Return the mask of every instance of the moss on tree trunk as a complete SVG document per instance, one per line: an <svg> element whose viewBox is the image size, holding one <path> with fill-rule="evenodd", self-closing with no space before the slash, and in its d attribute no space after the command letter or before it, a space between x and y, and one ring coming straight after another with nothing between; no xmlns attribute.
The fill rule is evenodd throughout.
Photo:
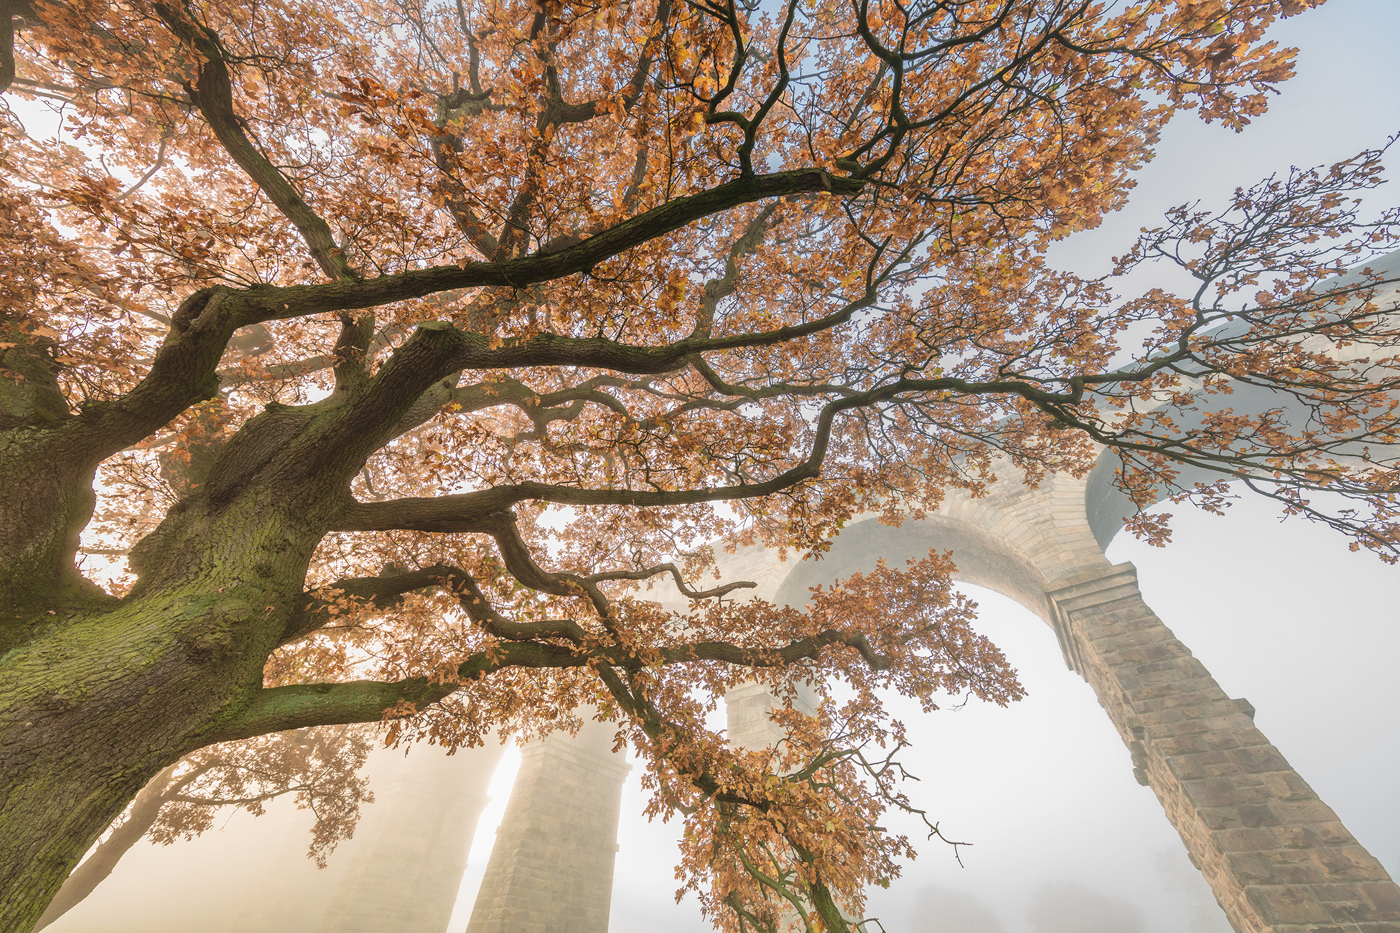
<svg viewBox="0 0 1400 933"><path fill-rule="evenodd" d="M141 592L104 611L72 607L61 593L51 592L48 604L66 608L42 610L20 627L32 634L0 659L0 864L0 931L28 931L85 852L145 783L181 756L208 743L218 725L239 712L261 688L263 665L285 629L290 607L295 606L316 534L302 535L283 509L251 497L222 510L187 509L151 536L145 559L154 568Z"/></svg>

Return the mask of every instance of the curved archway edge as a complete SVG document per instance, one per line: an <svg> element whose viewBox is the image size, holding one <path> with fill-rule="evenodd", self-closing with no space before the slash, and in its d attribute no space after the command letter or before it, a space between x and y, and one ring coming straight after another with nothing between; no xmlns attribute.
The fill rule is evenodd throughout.
<svg viewBox="0 0 1400 933"><path fill-rule="evenodd" d="M880 556L893 563L934 550L952 549L959 579L999 591L1052 625L1067 663L1089 683L1125 745L1137 780L1151 788L1237 933L1400 933L1400 889L1254 724L1250 704L1230 697L1144 602L1131 564L1110 565L1090 524L1092 481L1056 475L1033 488L1006 476L984 497L951 496L929 517L893 528L868 517L850 524L822 560L782 562L775 551L747 548L723 559L724 577L757 582L753 595L789 605L805 601L808 587L873 567ZM624 766L589 736L556 736L530 750L507 803L508 818L498 831L470 931L566 930L572 933L606 933ZM407 893L396 859L381 857L376 820L354 842L376 853L356 875L356 887L375 894L377 929L444 933L461 868L443 869L432 894L417 890L413 912L394 907ZM434 846L462 861L484 799L475 799L444 834L442 806L428 802L466 792L460 780L415 769L415 786L404 791L425 804L409 822L393 820L392 837L416 840L415 854L431 865L448 865ZM772 698L755 684L729 694L730 741L747 746L773 741ZM323 930L355 929L327 916ZM428 912L442 919L423 926Z"/></svg>
<svg viewBox="0 0 1400 933"><path fill-rule="evenodd" d="M881 556L891 562L950 548L961 580L994 589L1025 606L1053 627L1068 666L1085 677L1128 749L1137 781L1151 788L1237 933L1392 933L1400 932L1400 891L1379 862L1369 854L1253 722L1253 706L1229 696L1143 600L1132 564L1110 565L1088 523L1091 494L1085 481L1057 476L1039 490L1013 489L1014 511L997 499L954 501L927 519L891 528L871 518L854 523L839 536L821 561L800 561L776 577L769 599L786 604L803 604L809 587L872 568Z"/></svg>

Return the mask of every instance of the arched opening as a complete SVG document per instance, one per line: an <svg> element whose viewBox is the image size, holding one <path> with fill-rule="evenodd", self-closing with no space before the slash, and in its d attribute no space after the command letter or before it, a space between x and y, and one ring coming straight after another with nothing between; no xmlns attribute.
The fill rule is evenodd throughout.
<svg viewBox="0 0 1400 933"><path fill-rule="evenodd" d="M825 555L800 561L777 589L775 600L780 605L804 605L811 587L847 577L855 572L873 570L881 557L890 565L902 566L907 559L925 557L930 550L951 551L957 568L955 578L1008 596L1047 622L1051 613L1045 594L1046 579L1030 560L1009 543L972 524L935 513L924 519L897 526L885 525L875 518L863 519L845 528Z"/></svg>

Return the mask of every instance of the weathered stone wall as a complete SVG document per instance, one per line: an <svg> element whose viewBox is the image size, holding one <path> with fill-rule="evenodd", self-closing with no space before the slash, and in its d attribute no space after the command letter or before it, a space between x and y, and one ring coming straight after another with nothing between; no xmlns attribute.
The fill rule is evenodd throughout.
<svg viewBox="0 0 1400 933"><path fill-rule="evenodd" d="M611 727L589 722L577 737L555 734L522 747L520 766L467 928L468 933L606 933L608 928L622 784L631 767L611 751Z"/></svg>
<svg viewBox="0 0 1400 933"><path fill-rule="evenodd" d="M1131 564L1093 570L1059 582L1048 590L1068 662L1087 679L1129 749L1138 780L1152 788L1237 933L1400 933L1400 889L1254 724L1249 703L1231 698L1142 600Z"/></svg>

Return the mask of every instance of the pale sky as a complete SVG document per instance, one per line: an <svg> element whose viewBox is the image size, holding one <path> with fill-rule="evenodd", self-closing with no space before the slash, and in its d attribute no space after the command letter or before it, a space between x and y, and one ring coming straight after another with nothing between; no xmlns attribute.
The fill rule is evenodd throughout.
<svg viewBox="0 0 1400 933"><path fill-rule="evenodd" d="M971 841L960 868L943 846L930 844L891 889L872 897L872 910L889 933L1059 933L1056 916L1080 933L1227 933L1228 928L1150 790L1134 782L1127 751L1084 681L1066 669L1052 632L1030 612L999 595L978 590L983 630L1004 649L1030 693L1008 709L979 706L907 718L915 744L907 760L922 780L911 795L954 837ZM1266 503L1242 502L1222 519L1178 509L1172 546L1155 550L1121 534L1109 551L1110 559L1136 563L1145 599L1232 695L1252 701L1258 725L1371 852L1400 877L1400 814L1394 796L1400 781L1400 676L1400 570L1348 550L1339 535L1297 521L1279 524ZM1274 171L1342 159L1400 130L1400 74L1394 67L1394 42L1400 35L1400 5L1393 0L1336 0L1280 26L1275 36L1300 48L1297 78L1284 87L1269 113L1240 135L1182 118L1170 127L1127 212L1059 251L1059 260L1087 273L1098 272L1166 207L1201 197L1209 204ZM624 796L610 933L706 931L693 901L672 902L673 827L646 824L635 770ZM104 928L120 910L137 910L137 886L159 884L160 873L193 864L191 852L239 839L256 846L260 823L240 813L225 824L226 842L210 837L185 850L136 848L104 890L52 928L53 933ZM495 783L497 801L485 812L450 933L462 933L509 782L503 772ZM1390 185L1375 203L1395 203Z"/></svg>
<svg viewBox="0 0 1400 933"><path fill-rule="evenodd" d="M941 846L931 845L889 890L872 897L872 911L890 933L1052 933L1029 926L1027 915L1037 891L1068 881L1137 907L1144 926L1120 925L1101 933L1228 933L1229 929L1150 790L1134 782L1129 755L1086 683L1066 669L1051 631L1028 611L1004 597L978 589L982 626L1017 667L1030 696L1007 709L971 706L919 718L910 762L922 781L914 795L954 838L973 840L962 869ZM1178 508L1173 545L1156 550L1121 533L1109 550L1110 559L1135 563L1146 600L1232 696L1248 698L1257 709L1256 723L1392 875L1400 878L1400 675L1400 571L1367 554L1352 554L1338 534L1297 521L1281 524L1266 503L1246 500L1223 519ZM1057 260L1088 275L1104 272L1142 226L1155 224L1168 207L1201 198L1207 206L1276 171L1339 161L1400 131L1400 71L1395 70L1395 42L1400 36L1400 5L1391 0L1331 0L1326 6L1282 23L1273 35L1299 50L1296 78L1284 85L1267 114L1238 135L1182 115L1166 130L1156 159L1140 176L1128 210L1059 250ZM667 831L635 822L622 827L610 933L707 930L692 906L671 904ZM1001 924L976 930L958 907L972 899ZM1375 204L1395 204L1400 195L1394 181L1375 194ZM642 798L629 784L634 811Z"/></svg>

